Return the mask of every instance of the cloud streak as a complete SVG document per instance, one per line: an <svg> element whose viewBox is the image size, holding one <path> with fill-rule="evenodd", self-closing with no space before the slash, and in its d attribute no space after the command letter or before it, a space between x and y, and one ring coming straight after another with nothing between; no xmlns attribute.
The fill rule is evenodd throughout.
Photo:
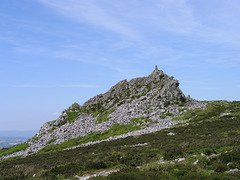
<svg viewBox="0 0 240 180"><path fill-rule="evenodd" d="M129 26L130 24L127 23L118 18L117 18L110 14L110 12L106 9L97 3L97 1L87 0L89 1L85 1L79 0L81 1L72 0L68 1L60 0L57 1L53 0L37 0L41 3L53 9L60 14L71 18L76 21L88 23L93 25L96 26L111 30L112 31L131 38L134 39L138 39L136 32L132 30Z"/></svg>
<svg viewBox="0 0 240 180"><path fill-rule="evenodd" d="M125 0L121 1L101 1L101 2L94 0L82 1L84 0L72 0L68 1L60 0L37 0L42 4L52 9L59 14L70 18L77 22L89 24L102 28L109 30L122 35L134 40L142 40L145 32L151 33L155 27L155 33L160 29L162 29L173 32L187 34L199 28L200 24L194 19L192 11L186 4L185 0L173 1L164 1L166 0L155 1L151 0L147 3L139 0L137 0L130 2Z"/></svg>
<svg viewBox="0 0 240 180"><path fill-rule="evenodd" d="M220 9L216 11L216 15L211 14L211 11L207 12L210 17L204 17L197 9L196 4L190 4L190 1L182 0L175 1L171 0L167 1L163 0L156 1L152 0L145 2L138 0L132 1L130 2L125 0L119 1L113 1L103 0L105 1L90 0L86 1L82 0L71 0L67 1L61 0L37 0L42 4L52 9L59 14L70 18L78 22L93 25L117 33L133 40L147 41L149 34L156 34L163 30L174 33L189 36L200 41L204 41L214 43L223 43L237 45L240 47L240 35L238 35L240 28L239 23L233 23L236 21L226 17L233 12L234 7L230 5L226 6L223 1L219 3L226 9ZM210 2L210 6L214 7L218 2L215 2L216 4ZM226 27L226 25L230 23L232 29ZM240 6L240 2L234 1L236 5ZM222 11L226 14L223 18ZM238 13L236 18L240 17ZM208 22L212 20L214 22Z"/></svg>
<svg viewBox="0 0 240 180"><path fill-rule="evenodd" d="M20 84L16 85L1 85L1 87L19 88L98 88L98 86L97 85L81 84L72 84L56 85L44 85L28 84Z"/></svg>
<svg viewBox="0 0 240 180"><path fill-rule="evenodd" d="M124 64L128 63L137 64L142 64L145 58L154 59L149 61L155 64L179 67L193 67L200 63L193 60L184 60L188 57L205 56L205 49L197 51L198 53L191 51L178 51L179 47L175 48L175 44L184 44L183 39L177 40L173 39L171 43L176 43L173 45L168 43L168 38L172 36L179 35L191 40L231 46L236 45L235 48L240 47L240 36L237 35L239 26L235 25L231 33L229 28L222 27L226 22L233 23L226 17L219 16L223 19L222 23L217 16L221 14L214 15L211 19L216 19L217 25L213 25L210 23L206 23L206 19L199 17L199 12L196 11L196 7L189 3L191 1L181 0L177 1L171 0L167 1L163 0L156 1L152 0L145 2L139 0L129 1L124 0L120 1L104 0L103 1L91 0L86 1L82 0L36 0L41 4L56 12L56 14L73 20L81 24L95 26L96 30L116 33L121 36L110 36L110 41L103 38L91 39L89 44L85 46L85 44L80 42L71 42L72 38L61 40L59 44L55 45L45 46L45 43L36 38L38 42L27 42L10 38L5 40L12 44L15 52L27 54L38 54L58 59L72 60L84 63L97 65L111 69L126 77L128 77L133 68L129 68ZM214 57L208 57L200 64L206 64L215 65L223 67L231 67L240 62L228 59L228 55L220 56L215 54ZM65 37L67 33L77 33L75 32L68 32L64 30L56 31L58 39L61 35ZM117 57L120 55L114 53L127 50L129 57ZM229 14L232 7L230 5L224 13ZM49 34L54 34L54 32L49 32L45 29ZM109 61L102 61L103 57ZM239 59L237 54L235 59ZM139 59L139 62L133 59ZM40 27L44 27L42 23ZM200 47L196 47L196 51ZM91 34L86 35L91 37Z"/></svg>

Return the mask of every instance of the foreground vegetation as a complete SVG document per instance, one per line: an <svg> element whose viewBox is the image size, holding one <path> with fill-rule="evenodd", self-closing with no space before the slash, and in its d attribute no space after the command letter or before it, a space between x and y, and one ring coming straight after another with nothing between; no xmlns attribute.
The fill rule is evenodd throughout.
<svg viewBox="0 0 240 180"><path fill-rule="evenodd" d="M240 102L214 101L216 102L209 102L209 106L205 110L197 109L185 112L182 117L175 118L172 120L189 120L187 123L179 125L173 128L167 129L154 133L120 139L66 151L56 151L57 146L48 146L52 149L41 154L41 153L23 158L6 161L0 163L0 179L63 179L65 178L74 179L75 175L81 176L87 173L92 173L99 171L120 168L121 170L106 177L97 177L94 179L194 179L240 179L240 173L226 173L231 169L240 169ZM80 139L81 143L86 142L86 139ZM111 135L114 135L115 131L110 131ZM101 134L97 134L98 138L101 138ZM116 129L121 130L118 126ZM169 135L170 131L172 135Z"/></svg>

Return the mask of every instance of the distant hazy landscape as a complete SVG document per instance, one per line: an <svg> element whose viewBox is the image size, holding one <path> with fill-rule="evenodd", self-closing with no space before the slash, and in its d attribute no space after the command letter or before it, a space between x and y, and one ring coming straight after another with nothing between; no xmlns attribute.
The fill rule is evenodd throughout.
<svg viewBox="0 0 240 180"><path fill-rule="evenodd" d="M30 131L0 131L0 149L9 147L17 144L22 143L26 141L31 137L34 136L37 131L38 130L32 130Z"/></svg>
<svg viewBox="0 0 240 180"><path fill-rule="evenodd" d="M22 143L28 140L26 139L28 138L18 137L0 137L0 149L2 148L6 148L17 144Z"/></svg>

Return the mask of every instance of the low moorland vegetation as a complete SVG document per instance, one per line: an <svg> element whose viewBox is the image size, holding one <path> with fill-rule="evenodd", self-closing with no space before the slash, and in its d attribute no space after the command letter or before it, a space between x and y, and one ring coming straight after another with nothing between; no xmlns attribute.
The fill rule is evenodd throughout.
<svg viewBox="0 0 240 180"><path fill-rule="evenodd" d="M28 157L9 160L0 163L0 179L65 179L63 178L73 179L76 175L81 176L85 174L100 171L120 168L121 170L106 177L97 177L92 179L140 179L231 179L240 179L240 172L227 173L234 169L240 169L240 102L236 101L232 102L222 101L213 101L208 103L208 107L204 109L197 109L184 112L181 117L176 117L172 120L188 120L186 123L179 124L172 128L149 134L138 136L134 136L84 147L62 151L63 147L57 149L58 145L50 145L49 151L46 149L39 153ZM105 134L89 135L89 137L94 136L100 139ZM89 139L79 139L80 143L86 143ZM116 134L113 129L110 133L111 136ZM0 154L9 150L1 150ZM69 146L69 144L64 144L64 148ZM122 129L116 126L117 131Z"/></svg>

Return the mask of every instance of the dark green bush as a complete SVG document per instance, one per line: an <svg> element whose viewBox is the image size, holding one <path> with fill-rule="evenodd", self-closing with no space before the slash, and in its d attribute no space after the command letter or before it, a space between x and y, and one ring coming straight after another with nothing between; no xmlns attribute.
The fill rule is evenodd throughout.
<svg viewBox="0 0 240 180"><path fill-rule="evenodd" d="M164 155L164 159L167 160L171 160L175 159L179 157L182 157L183 155L182 149L179 147L174 147L170 148L166 149L166 150L163 155Z"/></svg>
<svg viewBox="0 0 240 180"><path fill-rule="evenodd" d="M103 169L107 168L107 164L103 161L98 161L96 162L90 162L86 167L86 168L91 169Z"/></svg>
<svg viewBox="0 0 240 180"><path fill-rule="evenodd" d="M223 172L227 170L228 169L227 165L223 164L217 164L214 169L216 173L217 172Z"/></svg>

